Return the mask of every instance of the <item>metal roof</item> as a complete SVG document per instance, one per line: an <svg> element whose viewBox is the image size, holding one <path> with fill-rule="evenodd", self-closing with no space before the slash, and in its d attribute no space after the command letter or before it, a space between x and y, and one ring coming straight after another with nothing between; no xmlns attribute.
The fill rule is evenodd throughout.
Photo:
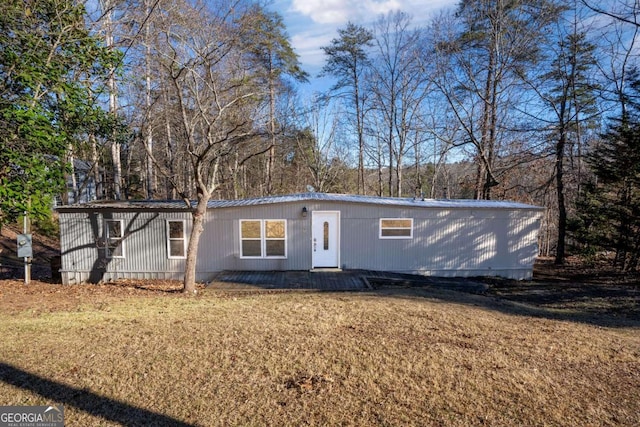
<svg viewBox="0 0 640 427"><path fill-rule="evenodd" d="M286 195L269 196L236 200L212 200L208 202L208 209L220 209L227 208L310 201L328 202L357 203L375 205L407 207L468 209L543 209L540 207L522 203L507 201L459 199L432 199L381 197L372 196L310 192ZM170 210L188 210L183 201L136 200L138 201L96 201L83 204L59 207L58 211L66 211L96 209L108 209L131 210L147 209ZM194 201L191 206L196 206Z"/></svg>
<svg viewBox="0 0 640 427"><path fill-rule="evenodd" d="M174 210L172 211L188 210L183 200L169 200L165 201L159 200L125 200L121 201L107 200L101 200L71 205L56 206L56 210L61 212L72 211L101 210ZM191 206L195 206L194 201Z"/></svg>
<svg viewBox="0 0 640 427"><path fill-rule="evenodd" d="M430 199L385 197L358 195L323 193L311 192L313 193L301 193L288 195L272 196L235 200L213 200L209 202L208 207L213 208L239 207L246 206L254 206L267 204L297 202L304 201L316 201L371 204L376 205L433 208L500 208L523 209L535 209L539 207L515 202L505 201L483 200L455 199Z"/></svg>

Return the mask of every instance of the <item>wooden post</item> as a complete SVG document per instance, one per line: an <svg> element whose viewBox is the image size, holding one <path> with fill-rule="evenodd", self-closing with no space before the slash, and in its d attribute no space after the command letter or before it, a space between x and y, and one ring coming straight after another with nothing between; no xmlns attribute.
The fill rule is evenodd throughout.
<svg viewBox="0 0 640 427"><path fill-rule="evenodd" d="M25 285L29 285L31 278L31 263L32 257L24 257L25 271ZM25 210L23 221L23 234L31 234L31 224L26 211Z"/></svg>

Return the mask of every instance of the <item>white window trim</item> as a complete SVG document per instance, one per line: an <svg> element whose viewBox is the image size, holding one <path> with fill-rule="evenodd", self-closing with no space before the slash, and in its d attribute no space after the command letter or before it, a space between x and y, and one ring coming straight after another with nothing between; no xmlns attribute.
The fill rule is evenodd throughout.
<svg viewBox="0 0 640 427"><path fill-rule="evenodd" d="M413 218L380 218L379 223L379 239L388 239L392 240L401 239L413 239L413 233L414 223ZM410 221L410 236L383 236L382 233L383 230L382 223L385 220L401 220L406 221L406 220ZM391 229L406 230L406 227L386 227L387 230Z"/></svg>
<svg viewBox="0 0 640 427"><path fill-rule="evenodd" d="M122 259L126 258L125 246L124 242L125 238L124 233L124 219L114 219L108 218L103 220L104 222L104 249L106 258L111 259ZM117 256L111 256L109 248L109 230L108 223L117 221L120 225L120 229L121 235L119 246L121 249L121 255Z"/></svg>
<svg viewBox="0 0 640 427"><path fill-rule="evenodd" d="M288 244L287 219L240 219L238 223L239 237L239 253L241 259L287 259L288 251ZM266 238L266 222L271 221L284 222L284 238ZM242 234L242 223L246 221L260 222L260 238L249 238L243 239ZM242 252L242 244L243 240L260 240L261 244L261 256L244 256ZM267 240L284 240L284 256L266 256L266 244Z"/></svg>
<svg viewBox="0 0 640 427"><path fill-rule="evenodd" d="M168 259L186 259L187 247L187 236L186 221L178 219L166 219L166 233L167 251L167 255ZM170 222L180 222L184 225L182 227L183 233L182 238L170 238ZM183 242L183 250L184 256L171 256L171 241L176 241L181 239Z"/></svg>

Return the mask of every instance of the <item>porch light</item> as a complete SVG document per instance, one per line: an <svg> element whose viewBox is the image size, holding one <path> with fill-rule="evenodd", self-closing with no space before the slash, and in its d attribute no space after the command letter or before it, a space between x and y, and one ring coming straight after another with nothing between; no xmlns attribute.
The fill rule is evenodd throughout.
<svg viewBox="0 0 640 427"><path fill-rule="evenodd" d="M306 206L302 208L302 210L301 214L303 218L306 218L308 214L308 211Z"/></svg>

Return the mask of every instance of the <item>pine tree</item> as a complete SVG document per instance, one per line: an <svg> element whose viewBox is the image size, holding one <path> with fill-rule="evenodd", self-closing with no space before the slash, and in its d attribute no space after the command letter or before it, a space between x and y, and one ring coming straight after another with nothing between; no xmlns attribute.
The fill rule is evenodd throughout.
<svg viewBox="0 0 640 427"><path fill-rule="evenodd" d="M52 196L65 190L65 153L69 145L80 140L89 132L107 122L85 82L93 78L99 82L106 74L107 64L117 62L117 58L102 47L85 27L85 9L73 0L7 0L0 3L0 224L12 221L25 212L36 217L49 216Z"/></svg>
<svg viewBox="0 0 640 427"><path fill-rule="evenodd" d="M367 49L373 45L373 34L363 27L349 22L345 28L338 30L339 38L332 40L330 46L321 47L328 59L322 71L323 75L331 75L338 79L337 83L331 88L335 92L348 88L347 96L355 111L356 127L358 142L358 194L365 194L364 169L364 102L366 98L362 89L363 72L369 64Z"/></svg>
<svg viewBox="0 0 640 427"><path fill-rule="evenodd" d="M625 271L637 269L640 255L640 105L637 101L640 90L640 80L636 71L626 102L628 108L623 109L620 117L612 121L606 133L602 134L603 142L593 150L588 157L588 161L597 179L597 184L593 184L580 201L581 212L576 221L574 229L578 237L591 248L596 247L613 251L615 255L613 262L615 266Z"/></svg>
<svg viewBox="0 0 640 427"><path fill-rule="evenodd" d="M543 99L553 112L553 120L548 123L553 126L552 140L555 157L555 174L558 216L556 263L561 264L564 260L567 223L567 213L565 187L565 162L568 148L572 145L581 146L580 136L583 127L587 126L596 111L595 86L590 80L588 71L595 65L594 51L596 47L587 41L585 32L573 31L558 43L558 54L551 63L551 70L542 77L551 82L552 87L549 94L542 95Z"/></svg>

